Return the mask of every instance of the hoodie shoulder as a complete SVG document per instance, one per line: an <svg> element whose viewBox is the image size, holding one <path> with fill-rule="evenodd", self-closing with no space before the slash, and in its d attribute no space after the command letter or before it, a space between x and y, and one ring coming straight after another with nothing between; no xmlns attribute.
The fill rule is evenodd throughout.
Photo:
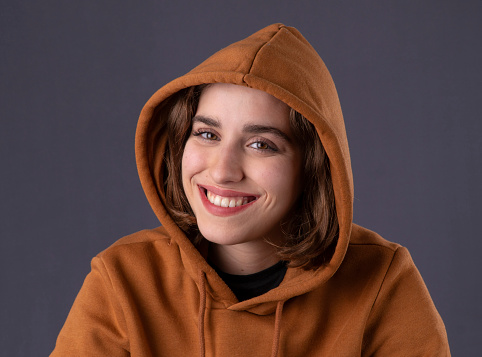
<svg viewBox="0 0 482 357"><path fill-rule="evenodd" d="M391 266L396 256L403 256L403 264L407 263L413 265L410 255L407 249L396 243L391 242L383 238L376 233L360 226L353 224L349 245L344 259L337 273L337 277L344 276L343 280L358 279L362 280L366 277L376 277L376 285L380 285Z"/></svg>
<svg viewBox="0 0 482 357"><path fill-rule="evenodd" d="M139 231L135 233L130 234L121 238L114 243L110 246L98 254L97 257L101 258L115 254L116 252L124 250L126 248L131 248L134 246L146 246L151 245L157 242L164 242L169 245L171 240L170 236L166 231L164 227L160 226L153 229L148 229Z"/></svg>
<svg viewBox="0 0 482 357"><path fill-rule="evenodd" d="M365 228L355 224L353 224L352 229L349 245L352 246L378 246L381 248L385 248L390 251L395 252L401 245L389 241L383 238L377 233Z"/></svg>

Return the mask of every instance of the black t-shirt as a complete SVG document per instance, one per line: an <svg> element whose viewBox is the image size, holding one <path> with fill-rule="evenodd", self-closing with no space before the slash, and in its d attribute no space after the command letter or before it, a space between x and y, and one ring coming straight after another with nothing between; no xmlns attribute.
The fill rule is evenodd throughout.
<svg viewBox="0 0 482 357"><path fill-rule="evenodd" d="M278 286L282 281L287 270L287 263L284 261L279 261L278 263L266 269L256 273L247 275L235 275L226 273L222 271L212 263L210 263L211 265L236 296L240 302L261 295Z"/></svg>

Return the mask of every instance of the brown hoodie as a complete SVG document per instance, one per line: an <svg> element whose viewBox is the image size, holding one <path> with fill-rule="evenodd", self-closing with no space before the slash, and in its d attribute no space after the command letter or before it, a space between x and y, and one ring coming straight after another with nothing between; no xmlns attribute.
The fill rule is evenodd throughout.
<svg viewBox="0 0 482 357"><path fill-rule="evenodd" d="M170 82L152 96L141 112L136 133L136 157L140 179L150 204L163 226L158 229L142 231L123 238L93 259L91 272L87 277L58 338L56 347L51 356L325 356L450 356L445 328L420 275L406 249L352 223L353 199L353 182L348 146L342 114L336 90L330 74L318 54L296 29L279 24L273 24L245 39L222 49L185 75ZM300 113L315 125L330 162L339 226L339 237L335 252L329 263L315 271L289 268L281 284L263 295L240 302L171 218L162 203L163 188L159 180L165 142L163 126L153 120L153 114L171 95L184 88L200 84L217 82L232 83L262 90L281 100Z"/></svg>

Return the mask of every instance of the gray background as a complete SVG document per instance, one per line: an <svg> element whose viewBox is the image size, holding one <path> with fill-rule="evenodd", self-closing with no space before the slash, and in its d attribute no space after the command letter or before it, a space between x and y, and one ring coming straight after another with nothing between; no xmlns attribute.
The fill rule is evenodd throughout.
<svg viewBox="0 0 482 357"><path fill-rule="evenodd" d="M336 81L344 112L352 156L355 181L355 221L408 247L446 324L453 355L476 357L482 332L480 237L482 162L480 106L482 1L260 1L106 1L2 1L0 11L0 103L1 113L0 140L1 175L0 180L1 251L0 262L1 356L43 356L49 353L90 265L90 258L125 234L158 225L138 182L134 156L134 135L138 114L148 97L163 84L191 69L215 51L271 23L280 22L297 27L320 53Z"/></svg>

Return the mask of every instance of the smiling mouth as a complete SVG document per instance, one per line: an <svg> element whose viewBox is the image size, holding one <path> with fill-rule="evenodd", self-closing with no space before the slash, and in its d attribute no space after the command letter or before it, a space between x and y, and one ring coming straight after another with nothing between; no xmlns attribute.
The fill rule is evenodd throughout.
<svg viewBox="0 0 482 357"><path fill-rule="evenodd" d="M215 194L203 187L202 189L209 202L218 207L231 208L242 206L247 204L256 200L256 196L238 196L226 197Z"/></svg>

